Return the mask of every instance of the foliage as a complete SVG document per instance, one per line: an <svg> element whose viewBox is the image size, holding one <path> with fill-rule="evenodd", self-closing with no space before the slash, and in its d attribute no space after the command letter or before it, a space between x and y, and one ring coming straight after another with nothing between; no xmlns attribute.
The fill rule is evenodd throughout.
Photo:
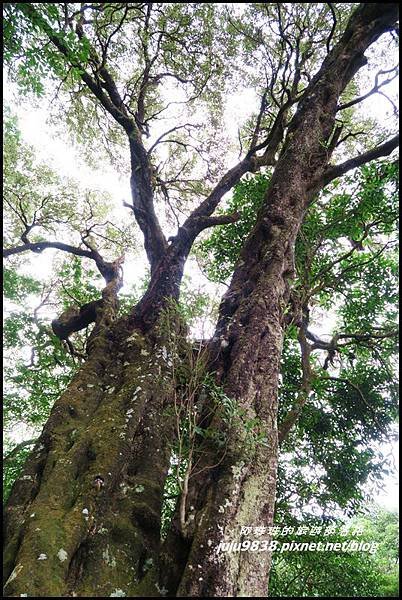
<svg viewBox="0 0 402 600"><path fill-rule="evenodd" d="M29 294L39 293L40 289L40 283L31 276L22 275L12 269L5 267L3 271L3 288L5 297L12 301L17 301L24 297L24 295Z"/></svg>
<svg viewBox="0 0 402 600"><path fill-rule="evenodd" d="M20 276L8 268L5 272L5 298L10 300L19 299L14 309L7 311L4 323L4 346L6 357L4 372L5 377L4 416L6 428L15 421L38 427L47 417L53 403L70 379L74 365L73 361L66 356L60 342L52 333L47 320L33 313L27 302L32 293L42 291L42 283L30 277ZM14 297L18 288L18 298Z"/></svg>
<svg viewBox="0 0 402 600"><path fill-rule="evenodd" d="M31 449L28 445L22 448L7 460L4 461L3 478L3 504L7 501L13 484L20 474L25 462L31 451Z"/></svg>
<svg viewBox="0 0 402 600"><path fill-rule="evenodd" d="M195 168L195 157L188 161L188 151L199 144L205 152L207 146L204 133L197 121L200 106L203 108L203 119L213 120L216 128L223 104L222 97L226 86L225 77L230 76L230 56L236 52L235 39L227 32L220 9L215 4L193 3L178 5L167 3L155 5L110 3L85 5L80 9L73 4L66 5L65 12L61 4L34 5L33 11L23 3L13 3L5 6L5 63L10 67L9 75L23 93L41 97L51 89L53 93L52 119L59 130L61 121L66 125L72 138L82 146L90 165L97 158L103 160L107 157L115 166L127 174L125 147L125 139L119 126L107 116L86 87L81 85L80 78L96 66L98 55L114 77L118 89L123 89L129 110L133 114L139 109L143 132L149 137L151 124L156 120L177 117L177 107L166 98L171 90L176 90L177 100L190 125L161 140L155 165L163 165L163 171L157 173L165 181L172 181L169 191L176 201L187 199L204 188L203 179ZM77 36L73 29L79 21L87 35ZM185 186L177 186L175 174L179 171ZM143 108L137 105L137 98L145 93ZM208 176L213 169L204 162ZM149 86L143 74L148 69ZM100 129L105 135L100 138L96 133ZM58 46L49 42L49 34ZM225 48L225 61L222 56L221 48ZM58 49L63 46L64 56ZM165 194L159 189L162 199Z"/></svg>
<svg viewBox="0 0 402 600"><path fill-rule="evenodd" d="M114 258L128 249L135 250L135 239L132 222L123 219L115 210L109 194L100 190L84 188L75 180L57 175L51 166L37 160L34 149L23 141L20 134L15 116L7 108L5 116L5 127L3 143L4 161L4 170L3 174L5 211L4 219L5 229L5 247L18 246L22 241L37 242L54 239L85 248L83 238L95 245L102 254Z"/></svg>
<svg viewBox="0 0 402 600"><path fill-rule="evenodd" d="M270 597L353 597L357 596L382 597L398 597L398 514L381 509L372 509L366 517L356 517L346 524L345 534L339 533L344 526L342 521L336 520L330 523L336 531L331 535L323 535L324 530L322 521L311 519L302 523L307 529L315 525L322 533L317 535L287 535L276 538L281 542L325 542L343 543L352 539L359 543L366 543L368 548L375 550L341 552L331 551L290 551L275 554L270 580ZM297 532L298 523L293 521L292 525ZM353 532L361 530L361 534L353 536Z"/></svg>
<svg viewBox="0 0 402 600"><path fill-rule="evenodd" d="M227 204L226 210L220 213L225 214L238 214L240 218L234 223L227 225L218 225L204 241L198 244L196 251L203 263L206 273L212 281L223 283L232 275L236 263L239 257L242 246L257 219L259 209L262 205L265 193L269 184L269 177L262 174L258 174L243 178L235 188Z"/></svg>

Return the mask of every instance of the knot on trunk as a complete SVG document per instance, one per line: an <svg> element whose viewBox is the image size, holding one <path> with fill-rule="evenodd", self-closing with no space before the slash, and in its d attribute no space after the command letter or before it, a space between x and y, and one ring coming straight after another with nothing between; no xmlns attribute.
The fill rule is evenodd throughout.
<svg viewBox="0 0 402 600"><path fill-rule="evenodd" d="M96 300L85 304L80 307L72 306L66 309L58 318L53 320L51 324L54 334L61 340L65 340L74 332L80 331L85 328L91 323L96 321L97 313L103 302L102 300Z"/></svg>

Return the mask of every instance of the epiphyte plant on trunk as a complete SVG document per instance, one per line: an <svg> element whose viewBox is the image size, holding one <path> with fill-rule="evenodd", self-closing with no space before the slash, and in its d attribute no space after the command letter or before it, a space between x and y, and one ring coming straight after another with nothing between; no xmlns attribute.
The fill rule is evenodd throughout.
<svg viewBox="0 0 402 600"><path fill-rule="evenodd" d="M32 211L19 198L9 201L21 227L3 253L8 258L52 248L92 261L106 282L100 297L87 309L65 315L53 322L53 332L65 341L80 327L95 323L85 346L86 359L54 406L22 474L13 487L6 507L5 548L5 595L56 596L266 596L271 557L269 553L216 553L220 541L234 538L244 525L272 524L277 483L278 450L278 388L284 331L290 325L297 326L305 378L298 408L285 415L279 437L282 442L295 423L309 395L310 356L314 346L336 354L342 335L357 342L388 339L394 331L345 332L325 344L308 331L308 297L303 302L291 293L295 270L295 244L301 225L322 189L349 171L391 153L398 145L398 135L361 145L351 110L392 80L395 68L377 73L372 90L351 98L360 69L368 63L365 54L383 34L394 40L397 20L397 4L250 4L239 14L237 5L128 3L62 4L9 3L5 7L5 58L14 66L12 74L21 88L43 95L56 79L59 112L90 150L102 141L117 167L126 161L131 187L131 203L125 202L141 231L152 277L144 294L125 316L118 317L118 295L123 283L123 253L106 260L94 223L75 229L75 242L43 239L32 232L49 228L49 214L45 217L47 199ZM253 227L242 245L227 292L221 301L215 335L207 342L208 370L216 388L207 386L200 418L208 419L208 429L224 436L224 452L218 436L192 435L190 449L203 449L194 477L184 476L179 503L164 541L160 538L165 481L171 465L173 439L180 441L181 426L177 427L176 386L167 349L173 331L180 337L186 335L178 314L167 335L163 312L178 299L184 266L197 237L207 228L239 222L239 213L216 214L221 198L250 173L269 172L269 181ZM223 99L244 82L260 96L259 109L238 133L241 157L233 168L225 167ZM234 420L215 407L214 388L236 406ZM162 229L162 201L177 223L177 234L168 238ZM161 116L176 120L162 134L154 131ZM335 163L347 142L352 158ZM167 97L168 84L174 86L176 100Z"/></svg>

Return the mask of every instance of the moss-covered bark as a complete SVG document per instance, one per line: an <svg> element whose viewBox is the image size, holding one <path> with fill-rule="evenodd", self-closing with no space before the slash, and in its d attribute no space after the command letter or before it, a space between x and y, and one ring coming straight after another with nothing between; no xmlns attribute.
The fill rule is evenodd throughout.
<svg viewBox="0 0 402 600"><path fill-rule="evenodd" d="M173 429L169 411L165 410L172 396L170 370L166 349L167 341L158 324L145 335L137 331L124 332L127 322L119 322L103 332L108 339L106 348L99 339L92 339L98 346L55 406L21 477L14 485L6 511L5 593L8 597L23 594L30 596L108 596L119 589L126 595L159 595L156 581L146 576L152 565L157 565L160 536L160 515L164 482L169 463Z"/></svg>

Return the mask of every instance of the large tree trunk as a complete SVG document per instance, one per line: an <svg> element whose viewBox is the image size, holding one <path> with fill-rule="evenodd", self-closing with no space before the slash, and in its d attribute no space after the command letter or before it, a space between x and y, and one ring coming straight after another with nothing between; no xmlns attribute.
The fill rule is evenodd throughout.
<svg viewBox="0 0 402 600"><path fill-rule="evenodd" d="M170 446L173 434L171 411L167 410L172 394L166 335L158 322L145 336L137 330L127 331L127 322L119 322L103 332L89 358L55 406L22 476L15 484L8 504L5 534L8 541L6 549L6 594L36 596L108 596L120 588L128 596L159 596L157 582L147 575L152 565L157 564L160 539L160 515L163 489L170 458Z"/></svg>
<svg viewBox="0 0 402 600"><path fill-rule="evenodd" d="M168 251L154 270L150 288L129 319L104 322L93 337L90 357L55 406L22 476L15 484L6 510L6 596L69 596L266 596L271 555L269 551L218 552L220 542L241 540L241 526L271 526L273 518L278 454L277 415L277 390L285 314L293 271L294 243L308 205L323 181L331 152L338 98L358 68L364 63L363 51L395 21L396 4L367 4L359 7L340 41L328 55L293 118L261 212L239 260L230 288L222 301L216 333L209 346L210 366L225 394L236 402L237 417L228 424L220 410L212 415L209 426L225 436L224 448L199 440L205 456L190 480L185 504L186 528L177 510L170 535L162 545L160 539L160 516L164 483L169 465L174 428L171 406L174 394L169 340L160 315L166 297L177 298L184 261L190 247ZM184 336L179 320L173 319L172 327L179 338ZM253 419L252 436L242 425Z"/></svg>

